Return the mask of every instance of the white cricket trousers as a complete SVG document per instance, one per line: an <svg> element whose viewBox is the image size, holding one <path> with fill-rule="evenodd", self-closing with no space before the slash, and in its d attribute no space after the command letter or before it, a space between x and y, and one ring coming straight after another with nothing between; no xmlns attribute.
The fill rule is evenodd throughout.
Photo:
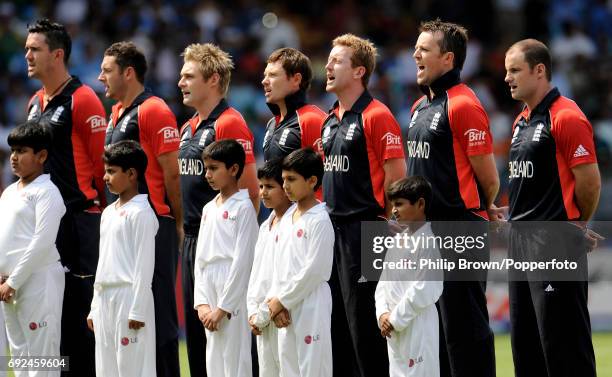
<svg viewBox="0 0 612 377"><path fill-rule="evenodd" d="M221 377L252 377L251 348L251 334L248 322L246 304L246 286L244 296L237 310L232 313L230 319L225 318L220 321L219 330L213 332L205 330L207 342L206 347L206 366L208 376ZM231 263L226 261L205 265L202 271L202 279L199 283L205 294L212 311L216 309L229 275Z"/></svg>
<svg viewBox="0 0 612 377"><path fill-rule="evenodd" d="M13 357L43 356L60 356L60 345L62 306L65 282L65 274L61 264L57 262L32 273L30 277L15 294L11 302L2 302L2 307L5 319L8 340L11 353ZM60 370L56 371L15 371L15 377L51 377L60 376Z"/></svg>
<svg viewBox="0 0 612 377"><path fill-rule="evenodd" d="M390 377L440 377L439 354L439 322L436 306L431 305L413 319L412 324L400 332L392 331L391 338L387 338L388 345L389 365Z"/></svg>
<svg viewBox="0 0 612 377"><path fill-rule="evenodd" d="M145 326L137 330L129 329L129 311L133 301L133 292L131 284L114 287L105 287L97 292L100 296L98 309L92 314L95 336L95 353L96 375L100 377L156 377L156 370L155 317L154 316L153 291L148 291Z"/></svg>
<svg viewBox="0 0 612 377"><path fill-rule="evenodd" d="M280 362L280 377L331 377L333 373L331 337L331 322L332 302L331 293L328 283L324 282L308 296L297 307L290 311L291 323L288 327L278 329L278 347Z"/></svg>
<svg viewBox="0 0 612 377"><path fill-rule="evenodd" d="M261 330L262 334L256 337L256 342L258 355L259 369L259 377L278 377L280 373L280 367L278 347L278 329L272 320L269 325Z"/></svg>

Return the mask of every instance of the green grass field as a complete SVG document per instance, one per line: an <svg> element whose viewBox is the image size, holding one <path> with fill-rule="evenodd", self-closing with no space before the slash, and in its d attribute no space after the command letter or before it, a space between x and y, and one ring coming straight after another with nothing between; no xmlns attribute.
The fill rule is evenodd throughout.
<svg viewBox="0 0 612 377"><path fill-rule="evenodd" d="M597 371L599 377L612 377L612 333L599 333L593 335L593 342L596 355ZM495 339L497 370L497 377L513 377L514 373L510 343L510 339L509 335L496 335ZM180 348L181 376L186 377L190 376L188 368L187 356L185 343L181 341Z"/></svg>
<svg viewBox="0 0 612 377"><path fill-rule="evenodd" d="M598 377L612 377L612 333L598 333L593 335L593 340L596 356ZM510 345L510 339L508 335L496 335L495 339L497 370L497 377L513 377L514 373ZM190 377L187 359L186 343L181 340L179 349L180 355L181 377ZM13 374L9 372L9 376L13 377Z"/></svg>

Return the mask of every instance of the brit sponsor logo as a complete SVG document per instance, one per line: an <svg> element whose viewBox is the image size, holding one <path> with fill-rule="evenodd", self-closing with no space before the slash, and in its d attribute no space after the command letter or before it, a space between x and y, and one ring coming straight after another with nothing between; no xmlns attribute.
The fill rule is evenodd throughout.
<svg viewBox="0 0 612 377"><path fill-rule="evenodd" d="M324 171L333 172L341 172L345 173L349 171L350 167L349 157L345 155L329 155L325 157L324 167Z"/></svg>
<svg viewBox="0 0 612 377"><path fill-rule="evenodd" d="M357 126L357 123L352 123L350 124L345 137L345 140L353 140L354 133Z"/></svg>
<svg viewBox="0 0 612 377"><path fill-rule="evenodd" d="M401 136L397 135L392 132L387 132L386 135L385 133L381 139L382 141L383 139L387 147L394 145L399 146L401 145Z"/></svg>
<svg viewBox="0 0 612 377"><path fill-rule="evenodd" d="M417 117L418 117L419 112L417 109L412 116L409 126L409 129L413 127L415 125Z"/></svg>
<svg viewBox="0 0 612 377"><path fill-rule="evenodd" d="M121 125L120 132L125 133L128 125L131 118L131 116L130 115L126 115L124 119L122 120Z"/></svg>
<svg viewBox="0 0 612 377"><path fill-rule="evenodd" d="M541 141L540 140L541 134L544 127L544 123L540 123L537 125L532 138L532 141L537 142Z"/></svg>
<svg viewBox="0 0 612 377"><path fill-rule="evenodd" d="M64 108L63 106L59 106L55 111L50 121L54 123L56 123L59 121L60 117L64 110Z"/></svg>
<svg viewBox="0 0 612 377"><path fill-rule="evenodd" d="M573 158L583 157L585 156L589 156L590 154L582 144L580 144L575 151Z"/></svg>
<svg viewBox="0 0 612 377"><path fill-rule="evenodd" d="M249 152L253 150L253 147L251 141L244 139L236 139L236 141L240 143L245 151L245 152Z"/></svg>
<svg viewBox="0 0 612 377"><path fill-rule="evenodd" d="M441 117L441 113L440 112L436 112L434 115L434 116L430 125L430 129L433 130L437 130L437 128L439 121Z"/></svg>
<svg viewBox="0 0 612 377"><path fill-rule="evenodd" d="M534 174L534 167L532 161L509 161L509 179L520 178L532 178Z"/></svg>
<svg viewBox="0 0 612 377"><path fill-rule="evenodd" d="M422 141L407 141L408 157L413 158L419 158L428 159L430 152L430 146L428 142Z"/></svg>
<svg viewBox="0 0 612 377"><path fill-rule="evenodd" d="M175 142L180 140L179 132L177 128L172 126L166 126L161 129L156 133L159 134L163 134L164 143L168 143Z"/></svg>
<svg viewBox="0 0 612 377"><path fill-rule="evenodd" d="M287 138L290 132L290 129L285 129L281 135L279 142L279 146L280 145L284 146L286 144Z"/></svg>
<svg viewBox="0 0 612 377"><path fill-rule="evenodd" d="M179 175L187 175L202 176L204 173L204 166L202 161L198 159L179 158Z"/></svg>
<svg viewBox="0 0 612 377"><path fill-rule="evenodd" d="M486 131L473 128L472 129L468 129L464 134L464 136L466 136L468 140L468 145L469 147L473 147L485 144L486 142Z"/></svg>
<svg viewBox="0 0 612 377"><path fill-rule="evenodd" d="M325 127L323 131L322 144L326 144L329 139L329 134L330 136L331 130L329 126L327 127Z"/></svg>
<svg viewBox="0 0 612 377"><path fill-rule="evenodd" d="M86 121L87 124L89 124L92 133L102 132L106 131L106 119L98 115L94 115L89 117Z"/></svg>

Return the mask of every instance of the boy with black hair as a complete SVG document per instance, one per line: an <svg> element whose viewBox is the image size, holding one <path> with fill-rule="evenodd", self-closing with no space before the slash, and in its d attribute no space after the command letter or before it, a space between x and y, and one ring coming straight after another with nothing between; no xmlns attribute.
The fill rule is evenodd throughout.
<svg viewBox="0 0 612 377"><path fill-rule="evenodd" d="M10 160L12 170L20 179L5 189L0 199L0 273L2 280L0 295L12 357L45 356L60 356L60 347L62 304L65 282L64 273L55 243L61 219L66 210L59 190L51 181L49 174L42 174L52 143L52 134L50 128L34 121L29 121L13 129L7 138L11 150ZM60 376L60 370L43 374L47 376Z"/></svg>
<svg viewBox="0 0 612 377"><path fill-rule="evenodd" d="M281 159L273 159L268 161L258 171L258 176L260 183L260 196L265 207L271 209L273 213L261 224L255 250L255 255L247 293L247 305L249 321L253 334L258 335L256 339L259 365L259 377L275 377L279 375L278 338L278 331L276 326L270 324L271 320L269 308L265 300L270 290L273 276L274 259L279 232L279 222L292 204L283 189ZM288 316L286 309L284 315Z"/></svg>
<svg viewBox="0 0 612 377"><path fill-rule="evenodd" d="M442 274L437 277L425 269L420 269L415 271L404 271L384 270L375 292L376 308L376 316L382 336L387 338L389 361L389 375L394 376L410 377L425 376L438 377L440 373L439 358L439 327L437 310L435 304L443 291ZM405 232L412 237L425 239L433 235L430 224L426 222L432 196L432 188L428 181L420 176L411 176L392 183L387 190L387 199L392 205L392 213L400 225L406 226ZM389 249L384 261L393 262L408 259L418 262L422 259L434 261L440 258L439 252L434 243L433 247L421 247L414 249ZM420 244L414 241L413 245Z"/></svg>
<svg viewBox="0 0 612 377"><path fill-rule="evenodd" d="M206 330L206 368L208 376L231 377L251 376L251 336L247 322L246 294L258 229L255 209L250 200L247 190L239 190L238 182L245 164L245 152L240 143L233 139L225 139L214 142L205 148L202 155L206 172L205 177L212 188L219 191L218 195L204 206L199 230L194 271L194 306Z"/></svg>
<svg viewBox="0 0 612 377"><path fill-rule="evenodd" d="M125 140L111 145L104 152L103 159L105 166L104 180L110 192L118 196L117 200L106 207L102 215L100 234L100 256L97 267L91 311L87 318L88 327L95 333L96 374L100 376L156 376L155 322L152 285L155 256L155 238L159 225L157 219L146 194L139 194L138 189L139 183L143 180L147 165L147 158L144 151L137 142Z"/></svg>
<svg viewBox="0 0 612 377"><path fill-rule="evenodd" d="M280 223L278 249L283 252L275 254L273 280L268 306L272 317L278 328L278 344L280 364L280 376L315 376L319 377L332 376L331 320L332 300L331 293L328 283L332 270L334 237L333 228L325 204L318 201L315 193L320 185L323 174L323 162L319 155L310 148L295 150L283 160L282 169L283 187L288 197L297 204L287 211ZM290 316L284 315L286 309Z"/></svg>

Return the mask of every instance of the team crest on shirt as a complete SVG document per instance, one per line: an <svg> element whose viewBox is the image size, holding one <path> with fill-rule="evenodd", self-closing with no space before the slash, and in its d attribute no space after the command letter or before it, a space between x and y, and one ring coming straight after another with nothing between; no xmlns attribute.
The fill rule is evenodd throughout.
<svg viewBox="0 0 612 377"><path fill-rule="evenodd" d="M229 213L227 210L223 212L222 216L224 220L236 221L237 219L237 214L233 214Z"/></svg>
<svg viewBox="0 0 612 377"><path fill-rule="evenodd" d="M202 134L199 141L198 145L200 146L204 146L206 145L206 141L208 136L210 132L210 129L205 129Z"/></svg>
<svg viewBox="0 0 612 377"><path fill-rule="evenodd" d="M537 125L532 138L532 141L537 142L541 141L540 140L541 134L544 127L544 123L540 123Z"/></svg>
<svg viewBox="0 0 612 377"><path fill-rule="evenodd" d="M415 125L417 117L418 117L419 112L417 109L412 116L409 126L409 129L413 127Z"/></svg>
<svg viewBox="0 0 612 377"><path fill-rule="evenodd" d="M516 126L513 133L511 141L511 145L512 144L515 142L517 137L518 137L519 130L519 126Z"/></svg>
<svg viewBox="0 0 612 377"><path fill-rule="evenodd" d="M126 337L122 337L120 342L122 346L127 346L131 343L138 343L138 338L139 337L135 336L130 338Z"/></svg>
<svg viewBox="0 0 612 377"><path fill-rule="evenodd" d="M64 108L63 106L59 106L55 111L53 115L50 120L52 123L56 123L59 121L60 117L64 110Z"/></svg>
<svg viewBox="0 0 612 377"><path fill-rule="evenodd" d="M329 125L328 127L325 127L323 131L323 135L322 140L321 139L322 144L326 144L329 139L329 136L331 132Z"/></svg>
<svg viewBox="0 0 612 377"><path fill-rule="evenodd" d="M36 103L35 102L32 106L28 115L28 121L34 119L36 116L38 112L38 104Z"/></svg>
<svg viewBox="0 0 612 377"><path fill-rule="evenodd" d="M306 335L304 338L304 343L308 345L314 342L316 342L320 340L320 335L318 334L314 335Z"/></svg>
<svg viewBox="0 0 612 377"><path fill-rule="evenodd" d="M434 115L434 116L430 125L430 129L435 130L437 130L437 128L439 121L441 117L441 113L440 112L436 112Z"/></svg>
<svg viewBox="0 0 612 377"><path fill-rule="evenodd" d="M285 146L286 144L287 138L290 132L290 129L285 129L281 135L280 139L279 140L279 145Z"/></svg>
<svg viewBox="0 0 612 377"><path fill-rule="evenodd" d="M303 229L299 229L296 234L298 238L302 238L302 237L306 238L306 235L304 230Z"/></svg>
<svg viewBox="0 0 612 377"><path fill-rule="evenodd" d="M357 123L352 123L350 124L345 137L345 140L353 140L354 133L357 126Z"/></svg>
<svg viewBox="0 0 612 377"><path fill-rule="evenodd" d="M130 115L126 115L126 117L122 120L121 125L120 132L125 133L126 131L127 126L131 118L131 116Z"/></svg>

